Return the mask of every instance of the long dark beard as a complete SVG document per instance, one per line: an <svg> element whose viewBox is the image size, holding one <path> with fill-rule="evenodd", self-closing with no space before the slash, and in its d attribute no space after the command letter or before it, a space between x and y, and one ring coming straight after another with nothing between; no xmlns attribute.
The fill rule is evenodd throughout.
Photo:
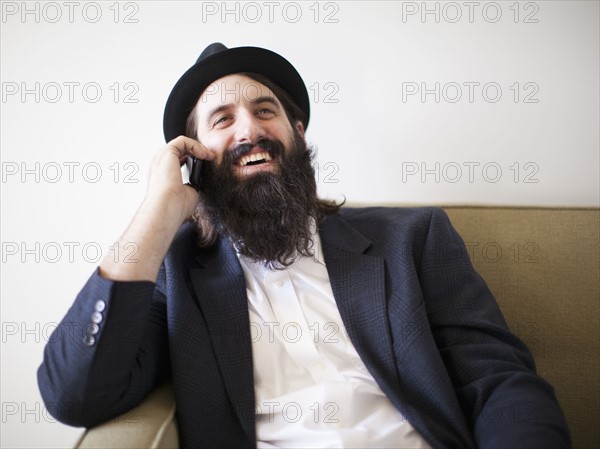
<svg viewBox="0 0 600 449"><path fill-rule="evenodd" d="M272 158L280 162L280 174L264 171L242 179L235 176L233 166L235 160L250 150L252 146L240 146L224 153L222 163L217 167L211 163L207 163L200 194L204 209L219 234L229 238L241 254L272 269L280 269L290 265L298 255L312 255L312 243L311 222L318 223L321 218L317 202L316 182L312 164L313 152L296 131L292 148L286 151L280 141L264 140L256 144L269 152Z"/></svg>

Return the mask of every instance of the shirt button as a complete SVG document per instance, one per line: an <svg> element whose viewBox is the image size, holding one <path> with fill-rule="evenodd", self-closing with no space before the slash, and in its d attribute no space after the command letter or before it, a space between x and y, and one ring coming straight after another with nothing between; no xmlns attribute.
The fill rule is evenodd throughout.
<svg viewBox="0 0 600 449"><path fill-rule="evenodd" d="M84 344L87 346L92 346L94 345L96 340L95 339L94 337L90 335L86 335L83 339Z"/></svg>
<svg viewBox="0 0 600 449"><path fill-rule="evenodd" d="M278 281L274 284L278 287L282 287L284 285L283 281L280 280Z"/></svg>
<svg viewBox="0 0 600 449"><path fill-rule="evenodd" d="M97 312L101 312L105 310L106 306L106 305L105 301L101 300L98 300L95 304L95 309Z"/></svg>
<svg viewBox="0 0 600 449"><path fill-rule="evenodd" d="M97 312L93 312L91 316L91 321L94 323L99 323L101 322L103 318L101 313Z"/></svg>

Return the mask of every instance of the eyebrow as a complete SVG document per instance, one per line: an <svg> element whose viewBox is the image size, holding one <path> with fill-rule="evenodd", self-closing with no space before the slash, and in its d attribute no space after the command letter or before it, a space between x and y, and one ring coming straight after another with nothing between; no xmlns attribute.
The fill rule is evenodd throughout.
<svg viewBox="0 0 600 449"><path fill-rule="evenodd" d="M272 104L275 108L280 109L280 105L276 102L275 98L273 93L273 95L264 95L256 98L250 101L251 104L254 105L261 103L268 103ZM206 119L206 124L209 125L213 117L217 114L230 108L233 103L228 103L226 104L222 104L216 107L209 112Z"/></svg>

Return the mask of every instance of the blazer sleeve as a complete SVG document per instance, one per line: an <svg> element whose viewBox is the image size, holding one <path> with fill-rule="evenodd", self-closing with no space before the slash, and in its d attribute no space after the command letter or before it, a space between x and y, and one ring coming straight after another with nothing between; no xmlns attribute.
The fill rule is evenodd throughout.
<svg viewBox="0 0 600 449"><path fill-rule="evenodd" d="M50 337L45 347L43 361L37 372L39 388L47 409L57 420L69 425L91 427L124 413L140 403L145 396L170 375L165 297L152 281L117 282L104 279L96 270L79 293L74 303Z"/></svg>
<svg viewBox="0 0 600 449"><path fill-rule="evenodd" d="M533 358L524 343L511 333L494 298L483 280L473 269L463 241L453 227L444 211L434 207L421 258L420 277L429 319L433 334L456 391L462 409L470 425L478 448L570 448L570 435L561 410L550 384L537 375Z"/></svg>

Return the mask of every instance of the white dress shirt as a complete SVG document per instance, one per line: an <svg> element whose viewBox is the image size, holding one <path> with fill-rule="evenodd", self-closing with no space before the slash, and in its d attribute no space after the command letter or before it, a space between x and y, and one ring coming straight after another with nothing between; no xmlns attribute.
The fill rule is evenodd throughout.
<svg viewBox="0 0 600 449"><path fill-rule="evenodd" d="M392 404L379 387L360 358L347 334L337 307L322 254L319 236L315 232L315 257L301 257L285 270L270 270L238 254L246 280L253 353L256 407L257 448L324 447L372 447L431 448Z"/></svg>

